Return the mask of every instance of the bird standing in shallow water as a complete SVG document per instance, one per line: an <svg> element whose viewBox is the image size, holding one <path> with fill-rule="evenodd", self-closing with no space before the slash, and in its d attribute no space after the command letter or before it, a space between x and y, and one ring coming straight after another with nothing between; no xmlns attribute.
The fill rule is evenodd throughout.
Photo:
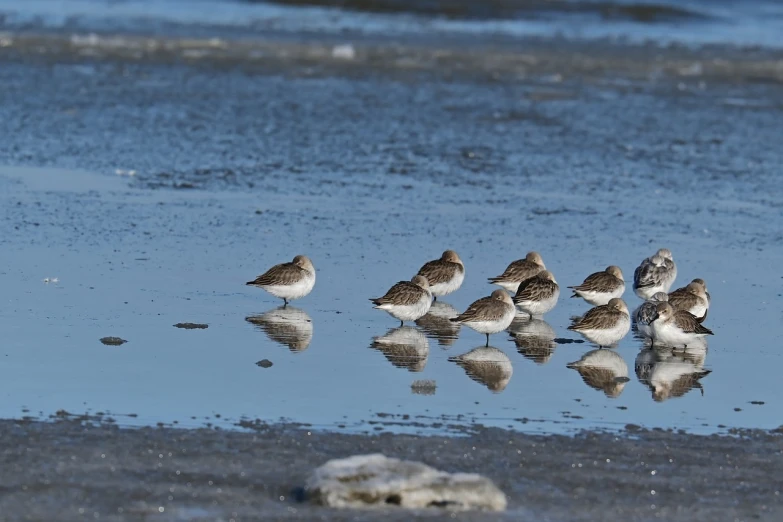
<svg viewBox="0 0 783 522"><path fill-rule="evenodd" d="M465 272L464 265L457 253L452 250L445 250L440 259L427 262L421 267L417 274L424 277L429 281L430 289L435 301L440 296L448 295L459 289L464 280Z"/></svg>
<svg viewBox="0 0 783 522"><path fill-rule="evenodd" d="M668 302L677 310L684 310L689 312L696 317L701 324L706 319L710 303L710 298L707 292L705 282L701 279L695 279L690 283L682 288L675 290L668 295Z"/></svg>
<svg viewBox="0 0 783 522"><path fill-rule="evenodd" d="M297 255L291 262L279 264L274 266L252 281L247 282L246 285L255 286L263 289L274 296L284 300L284 306L291 300L298 299L309 294L314 287L316 276L314 267L310 259L303 255Z"/></svg>
<svg viewBox="0 0 783 522"><path fill-rule="evenodd" d="M521 310L529 314L531 318L535 316L540 316L554 308L559 297L560 292L559 287L552 273L548 270L544 270L538 274L520 283L515 295L513 301Z"/></svg>
<svg viewBox="0 0 783 522"><path fill-rule="evenodd" d="M487 342L486 346L489 346L489 335L500 332L508 328L516 315L516 311L513 303L507 292L503 290L494 290L490 296L479 299L470 305L465 312L449 321L463 324L478 332L486 335Z"/></svg>
<svg viewBox="0 0 783 522"><path fill-rule="evenodd" d="M621 298L625 290L625 284L622 272L620 268L614 265L607 267L604 271L594 273L587 277L582 284L575 286L567 287L574 291L572 297L580 297L589 303L595 305L603 305L608 303L611 298Z"/></svg>
<svg viewBox="0 0 783 522"><path fill-rule="evenodd" d="M537 252L531 250L524 259L517 260L510 263L502 274L496 277L489 278L489 282L503 288L512 293L516 293L520 283L538 274L546 269L541 255Z"/></svg>
<svg viewBox="0 0 783 522"><path fill-rule="evenodd" d="M402 327L405 321L414 321L425 315L429 311L432 301L432 297L427 279L417 274L409 281L402 281L397 283L389 289L383 297L370 299L376 309L380 309L385 311L401 322Z"/></svg>
<svg viewBox="0 0 783 522"><path fill-rule="evenodd" d="M659 249L656 254L644 260L635 270L633 288L635 293L641 298L647 300L654 294L658 292L668 292L677 276L677 268L670 250L666 249Z"/></svg>
<svg viewBox="0 0 783 522"><path fill-rule="evenodd" d="M600 347L610 346L616 343L624 337L630 329L630 316L627 306L623 300L618 298L613 298L605 305L601 305L593 308L568 328L568 330L577 331L589 340L595 343Z"/></svg>
<svg viewBox="0 0 783 522"><path fill-rule="evenodd" d="M673 347L683 346L687 348L689 344L697 343L707 335L713 335L712 331L705 327L689 312L681 310L675 310L669 302L657 304L655 317L651 324L655 344L661 344Z"/></svg>
<svg viewBox="0 0 783 522"><path fill-rule="evenodd" d="M658 292L652 296L635 310L632 317L638 333L644 337L649 339L653 339L653 333L650 324L654 319L657 313L657 303L668 302L668 295L664 292Z"/></svg>

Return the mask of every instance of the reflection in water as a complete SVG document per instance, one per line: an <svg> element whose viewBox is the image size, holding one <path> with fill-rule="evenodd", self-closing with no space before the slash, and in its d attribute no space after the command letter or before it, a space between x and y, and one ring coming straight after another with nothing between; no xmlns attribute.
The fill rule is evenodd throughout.
<svg viewBox="0 0 783 522"><path fill-rule="evenodd" d="M432 380L415 380L411 385L411 390L413 394L422 395L434 395L437 388L436 381Z"/></svg>
<svg viewBox="0 0 783 522"><path fill-rule="evenodd" d="M450 304L440 301L434 301L431 306L427 314L415 321L416 324L424 330L429 337L436 339L441 346L448 347L452 345L456 340L461 326L457 323L448 320L459 315L459 311Z"/></svg>
<svg viewBox="0 0 783 522"><path fill-rule="evenodd" d="M514 337L514 340L520 354L538 364L543 364L549 361L556 347L554 340L556 336L554 329L544 320L536 318L530 318L527 315L521 314L516 316L507 331Z"/></svg>
<svg viewBox="0 0 783 522"><path fill-rule="evenodd" d="M259 315L246 317L246 321L250 322L266 333L271 340L289 348L293 352L305 351L310 345L313 335L313 323L311 318L305 311L289 305L271 310Z"/></svg>
<svg viewBox="0 0 783 522"><path fill-rule="evenodd" d="M567 364L568 368L576 370L587 385L597 390L603 391L607 397L615 398L620 395L629 379L627 365L620 355L610 349L597 349L585 353L580 360Z"/></svg>
<svg viewBox="0 0 783 522"><path fill-rule="evenodd" d="M481 346L459 356L448 359L462 367L471 379L484 385L490 390L497 393L503 391L508 384L513 373L513 369L511 361L505 353L498 349L490 346Z"/></svg>
<svg viewBox="0 0 783 522"><path fill-rule="evenodd" d="M643 349L637 356L635 363L635 372L640 382L650 388L654 400L660 402L670 398L683 396L692 389L697 388L703 393L700 379L712 372L708 370L704 370L703 366L706 356L706 344L692 349L691 345L685 350L673 350L669 348L659 348L655 347Z"/></svg>
<svg viewBox="0 0 783 522"><path fill-rule="evenodd" d="M393 365L400 368L405 368L413 372L419 372L423 370L426 364L429 352L429 343L423 333L411 326L401 326L388 331L385 335L373 338L371 347L382 352Z"/></svg>

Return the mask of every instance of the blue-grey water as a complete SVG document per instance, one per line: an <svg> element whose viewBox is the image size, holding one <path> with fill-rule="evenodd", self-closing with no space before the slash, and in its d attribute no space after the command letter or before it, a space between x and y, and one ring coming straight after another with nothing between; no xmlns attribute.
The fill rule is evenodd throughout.
<svg viewBox="0 0 783 522"><path fill-rule="evenodd" d="M124 424L233 425L243 419L290 420L334 429L428 431L477 423L523 430L569 432L579 428L618 428L629 424L712 433L730 427L777 428L783 411L780 379L783 189L780 173L783 96L776 50L740 52L732 29L719 33L728 50L652 51L603 42L587 51L548 32L552 44L532 43L522 64L488 50L470 51L470 30L538 24L530 21L337 11L326 25L319 7L223 2L0 2L4 31L0 38L0 118L6 129L0 155L0 332L0 418L103 411ZM493 289L485 280L530 250L538 250L563 288L612 263L621 266L629 283L625 298L632 309L640 303L629 288L634 267L661 246L672 249L679 267L678 287L699 276L707 281L713 302L706 325L716 333L703 353L653 356L630 334L616 348L631 380L623 386L589 386L569 364L595 348L566 329L570 318L590 308L563 290L559 305L536 326L542 341L496 333L490 343L507 357L513 370L472 379L450 359L484 344L483 336L463 327L452 338L435 319L406 334L414 346L383 350L373 341L398 325L368 302L448 248L458 251L468 270L464 286L443 301L458 311ZM278 300L243 283L300 252L312 257L319 275L315 291L283 313ZM357 59L334 59L308 31L339 31L342 23L381 35L353 34ZM654 398L649 382L655 369L689 368L702 377ZM627 23L649 36L670 26L694 36L703 21L596 21L592 27L617 28ZM717 13L737 22L775 4L691 3L686 8ZM416 28L431 38L401 57L381 55L394 47L395 27ZM183 39L179 55L155 54L182 35L214 51L195 55ZM269 16L271 31L287 27L292 36L269 42L252 18ZM148 55L135 46L144 31L156 33ZM454 38L444 50L430 28L446 28ZM227 39L231 16L248 31ZM120 336L127 344L106 347L99 338ZM182 322L205 323L208 329L175 329ZM380 65L362 54L379 45ZM570 24L566 14L546 24Z"/></svg>
<svg viewBox="0 0 783 522"><path fill-rule="evenodd" d="M469 40L480 36L511 37L562 37L579 40L604 39L633 42L676 43L691 45L723 44L777 48L782 47L783 5L775 0L751 0L744 2L717 0L658 1L618 0L543 1L507 0L488 2L477 0L422 2L414 0L367 2L360 0L345 2L325 0L283 0L276 2L224 0L0 0L0 29L47 30L139 31L160 34L203 34L256 37L275 32L295 34L319 33L350 37L374 35L436 38L451 37Z"/></svg>

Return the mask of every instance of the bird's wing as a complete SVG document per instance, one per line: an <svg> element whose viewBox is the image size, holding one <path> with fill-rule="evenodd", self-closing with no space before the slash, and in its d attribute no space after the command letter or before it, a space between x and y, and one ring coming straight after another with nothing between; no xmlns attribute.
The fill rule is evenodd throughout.
<svg viewBox="0 0 783 522"><path fill-rule="evenodd" d="M267 286L282 285L289 285L298 282L302 277L305 270L291 262L275 265L263 274L258 276L255 280L248 282L249 285Z"/></svg>

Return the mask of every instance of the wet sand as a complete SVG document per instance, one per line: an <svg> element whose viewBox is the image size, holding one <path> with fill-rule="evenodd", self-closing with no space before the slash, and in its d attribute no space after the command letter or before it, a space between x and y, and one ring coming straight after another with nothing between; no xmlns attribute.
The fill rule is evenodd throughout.
<svg viewBox="0 0 783 522"><path fill-rule="evenodd" d="M84 425L75 419L48 423L5 419L0 426L0 520L295 520L410 520L412 514L391 509L380 513L341 511L311 506L302 501L302 485L311 470L329 459L356 454L381 452L389 456L417 460L445 470L478 472L491 478L509 496L509 510L503 514L457 513L457 520L537 520L568 521L618 519L636 521L658 520L681 521L746 520L777 521L783 514L783 475L782 432L742 431L729 436L698 436L628 428L623 434L581 433L574 436L539 436L489 428L461 437L423 437L403 435L360 436L318 432L299 426L259 424L250 432L157 428L123 429L107 425ZM414 513L426 519L450 519L450 514L434 510Z"/></svg>

